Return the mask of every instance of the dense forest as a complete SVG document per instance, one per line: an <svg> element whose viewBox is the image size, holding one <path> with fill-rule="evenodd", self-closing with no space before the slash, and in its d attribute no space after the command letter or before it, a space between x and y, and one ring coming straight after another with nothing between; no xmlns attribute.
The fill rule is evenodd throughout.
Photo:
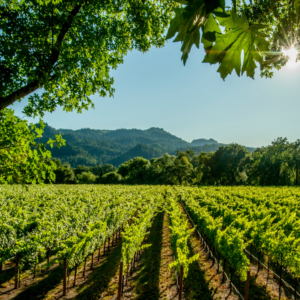
<svg viewBox="0 0 300 300"><path fill-rule="evenodd" d="M136 157L123 163L117 168L111 164L107 164L94 166L88 166L80 165L73 169L68 163L62 163L58 160L55 161L57 165L56 176L56 183L78 183L127 184L158 184L181 185L259 185L263 186L268 185L299 185L300 165L300 139L293 143L288 142L286 138L279 138L272 142L270 146L258 148L252 152L248 151L245 147L237 144L233 144L219 147L216 151L207 153L203 151L198 154L193 150L177 151L176 155L165 154L157 158L148 159L141 157Z"/></svg>
<svg viewBox="0 0 300 300"><path fill-rule="evenodd" d="M102 130L98 130L86 128L77 130L63 129L55 129L47 125L44 129L43 137L39 141L45 144L49 138L53 138L56 135L61 134L66 141L66 146L59 149L55 146L51 151L54 158L60 159L62 163L67 162L75 169L79 164L93 167L98 165L111 164L118 168L123 163L135 157L142 157L148 160L162 156L166 153L172 155L176 155L177 151L186 151L190 149L194 151L196 155L203 151L208 152L216 151L221 146L225 146L225 144L218 143L215 139L198 139L194 140L190 143L181 139L171 134L160 128L151 128L146 130L134 129ZM247 150L253 151L256 149L248 147Z"/></svg>

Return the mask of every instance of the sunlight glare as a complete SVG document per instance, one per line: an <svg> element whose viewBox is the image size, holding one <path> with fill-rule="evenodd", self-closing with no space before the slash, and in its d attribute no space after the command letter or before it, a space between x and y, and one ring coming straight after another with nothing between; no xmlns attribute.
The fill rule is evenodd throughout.
<svg viewBox="0 0 300 300"><path fill-rule="evenodd" d="M295 47L293 46L288 49L282 49L282 53L286 56L288 57L288 63L286 64L291 65L296 65L297 62L296 61L297 57L299 53Z"/></svg>

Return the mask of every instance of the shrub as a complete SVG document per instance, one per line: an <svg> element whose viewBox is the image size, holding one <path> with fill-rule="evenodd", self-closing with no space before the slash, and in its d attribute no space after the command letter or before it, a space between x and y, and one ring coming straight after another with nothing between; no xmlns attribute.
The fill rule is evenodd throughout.
<svg viewBox="0 0 300 300"><path fill-rule="evenodd" d="M122 176L119 174L115 172L111 172L106 174L100 179L100 183L105 184L111 184L120 183L122 179Z"/></svg>
<svg viewBox="0 0 300 300"><path fill-rule="evenodd" d="M90 172L82 172L81 174L77 175L77 180L78 178L79 183L86 184L92 184L96 182L98 176L97 176Z"/></svg>

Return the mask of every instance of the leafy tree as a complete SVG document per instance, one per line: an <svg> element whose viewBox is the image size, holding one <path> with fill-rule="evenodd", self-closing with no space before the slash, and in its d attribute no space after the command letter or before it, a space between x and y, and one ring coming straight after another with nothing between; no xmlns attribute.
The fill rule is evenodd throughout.
<svg viewBox="0 0 300 300"><path fill-rule="evenodd" d="M225 7L225 1L215 0L174 0L185 5L180 8L174 8L175 16L172 20L167 34L167 38L171 38L175 36L174 42L181 42L182 59L185 65L188 58L189 52L194 44L198 49L202 42L206 55L203 62L213 64L219 64L218 72L224 80L234 69L239 76L245 72L249 77L254 78L255 69L260 65L261 72L261 76L270 77L273 75L272 68L280 69L288 61L288 57L282 52L282 48L287 49L295 45L297 48L299 41L299 27L300 1L276 0L256 0L246 1L232 0L232 7Z"/></svg>
<svg viewBox="0 0 300 300"><path fill-rule="evenodd" d="M84 184L92 184L96 182L97 178L97 176L95 176L92 172L82 172L82 173L77 175L77 180L78 178L79 183Z"/></svg>
<svg viewBox="0 0 300 300"><path fill-rule="evenodd" d="M102 168L100 164L97 165L93 167L90 167L90 170L94 175L99 176L101 175Z"/></svg>
<svg viewBox="0 0 300 300"><path fill-rule="evenodd" d="M299 139L295 142L290 144L291 150L289 162L289 166L294 172L294 185L298 186L300 183L300 141Z"/></svg>
<svg viewBox="0 0 300 300"><path fill-rule="evenodd" d="M74 171L77 178L78 176L79 175L84 172L91 172L91 168L88 166L82 165L78 165L75 169Z"/></svg>
<svg viewBox="0 0 300 300"><path fill-rule="evenodd" d="M121 182L122 180L122 176L116 172L108 172L110 173L106 173L98 182L104 184L116 184Z"/></svg>
<svg viewBox="0 0 300 300"><path fill-rule="evenodd" d="M127 180L130 183L144 183L146 180L147 173L150 166L150 161L141 157L137 157L131 160L130 161L129 168L129 172Z"/></svg>
<svg viewBox="0 0 300 300"><path fill-rule="evenodd" d="M151 164L148 160L141 157L137 157L135 158L130 160L122 164L119 168L117 172L118 173L129 183L144 183L146 180L148 174L148 170Z"/></svg>
<svg viewBox="0 0 300 300"><path fill-rule="evenodd" d="M190 161L191 157L194 155L190 152L182 152L178 151L177 154L176 158L174 161L174 163L166 168L166 172L168 177L168 181L173 184L188 184L192 183L194 176L194 170L193 166Z"/></svg>
<svg viewBox="0 0 300 300"><path fill-rule="evenodd" d="M75 175L72 168L71 168L70 164L66 163L64 163L62 164L60 160L54 159L53 160L57 166L55 172L54 170L55 176L55 183L62 184L71 183L75 183Z"/></svg>
<svg viewBox="0 0 300 300"><path fill-rule="evenodd" d="M55 181L55 176L54 172L56 165L51 159L51 152L45 148L44 144L37 143L35 139L40 138L43 132L44 124L41 120L38 126L32 124L29 126L27 122L15 116L13 110L7 109L0 111L0 183L41 183L47 178L51 181ZM49 140L48 144L52 146L56 141L59 148L65 141L61 139L61 136L56 136L56 140Z"/></svg>
<svg viewBox="0 0 300 300"><path fill-rule="evenodd" d="M115 172L117 171L116 167L110 164L104 164L101 168L102 174L104 175L108 173Z"/></svg>
<svg viewBox="0 0 300 300"><path fill-rule="evenodd" d="M247 176L244 172L245 163L245 159L249 153L244 147L237 144L231 144L231 145L224 147L223 146L213 153L209 154L201 153L198 156L198 161L197 176L200 183L211 184L234 185L241 181L245 182L247 180Z"/></svg>
<svg viewBox="0 0 300 300"><path fill-rule="evenodd" d="M200 152L197 157L198 165L196 171L197 183L212 184L214 184L215 181L211 173L211 166L212 168L211 162L211 158L213 154L212 152L208 153L204 152Z"/></svg>
<svg viewBox="0 0 300 300"><path fill-rule="evenodd" d="M0 85L0 110L29 95L28 105L23 109L27 116L43 115L45 111L53 112L57 106L61 106L64 110L69 111L77 110L79 112L93 105L89 96L96 93L101 96L112 95L114 91L112 85L114 80L110 75L110 70L116 68L123 60L128 51L135 49L145 52L152 46L162 47L165 41L164 33L172 14L172 10L177 4L171 0L154 0L146 1L126 0L114 1L106 0L100 1L92 0L88 1L84 0L72 1L68 0L22 1L0 0L0 34L1 40ZM33 93L43 87L42 94Z"/></svg>
<svg viewBox="0 0 300 300"><path fill-rule="evenodd" d="M130 161L125 162L119 166L117 173L121 175L124 178L128 176L129 174L129 168L132 160L128 160Z"/></svg>
<svg viewBox="0 0 300 300"><path fill-rule="evenodd" d="M147 182L151 183L160 184L165 184L170 183L168 180L167 168L172 165L174 164L175 156L172 156L167 153L162 156L162 157L158 158L154 158L150 160L151 165L149 168L147 176Z"/></svg>
<svg viewBox="0 0 300 300"><path fill-rule="evenodd" d="M278 138L277 140L273 141L271 145L267 147L263 147L257 150L254 154L254 160L251 168L249 177L251 178L252 183L256 180L257 184L262 185L287 185L291 184L291 179L289 166L290 162L290 145L286 138Z"/></svg>

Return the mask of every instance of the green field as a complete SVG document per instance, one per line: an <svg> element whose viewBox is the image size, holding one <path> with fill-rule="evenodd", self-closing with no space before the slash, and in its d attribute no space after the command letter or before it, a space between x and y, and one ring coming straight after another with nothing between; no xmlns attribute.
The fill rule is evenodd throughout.
<svg viewBox="0 0 300 300"><path fill-rule="evenodd" d="M183 269L183 288L182 299L237 299L245 296L248 270L250 275L249 299L278 299L280 294L280 299L300 299L295 290L299 290L297 279L300 275L300 210L300 188L280 187L193 187L100 185L78 185L30 186L26 188L16 186L1 186L0 201L0 252L2 265L0 275L0 299L56 299L60 297L82 299L114 299L118 292L120 268L120 262L123 261L123 299L179 299L177 280Z"/></svg>

